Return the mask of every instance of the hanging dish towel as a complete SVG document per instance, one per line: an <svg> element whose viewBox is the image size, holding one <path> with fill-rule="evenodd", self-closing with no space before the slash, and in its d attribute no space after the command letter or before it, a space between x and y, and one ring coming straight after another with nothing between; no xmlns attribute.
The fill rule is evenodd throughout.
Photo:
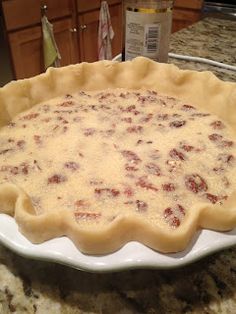
<svg viewBox="0 0 236 314"><path fill-rule="evenodd" d="M111 60L112 58L111 42L114 36L114 32L111 23L109 9L108 5L106 1L102 1L101 4L99 20L98 39L98 54L99 60L105 60L103 59Z"/></svg>
<svg viewBox="0 0 236 314"><path fill-rule="evenodd" d="M43 43L44 63L45 69L46 69L51 66L58 67L60 66L60 61L61 57L57 46L55 40L53 32L53 26L48 20L45 14L42 18L42 23Z"/></svg>

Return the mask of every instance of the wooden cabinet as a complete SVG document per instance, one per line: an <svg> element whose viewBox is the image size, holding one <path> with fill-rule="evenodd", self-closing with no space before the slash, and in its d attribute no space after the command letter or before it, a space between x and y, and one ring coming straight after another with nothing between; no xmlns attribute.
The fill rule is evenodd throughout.
<svg viewBox="0 0 236 314"><path fill-rule="evenodd" d="M42 43L42 31L40 26L36 26L14 32L9 34L9 40L14 67L15 75L17 79L30 77L40 73L44 72L43 48ZM77 62L78 59L76 47L76 39L73 32L70 31L73 30L73 24L71 19L64 19L53 23L55 39L57 43L61 56L61 62L60 62L62 66Z"/></svg>
<svg viewBox="0 0 236 314"><path fill-rule="evenodd" d="M12 58L13 63L14 67L15 76L17 79L22 78L26 78L42 72L43 72L43 59L41 37L41 28L38 26L34 27L9 34L9 39Z"/></svg>
<svg viewBox="0 0 236 314"><path fill-rule="evenodd" d="M80 55L81 61L92 62L98 60L98 34L99 14L99 10L96 10L86 13L80 15L78 21L79 39Z"/></svg>
<svg viewBox="0 0 236 314"><path fill-rule="evenodd" d="M110 12L111 20L114 32L114 37L112 41L112 53L113 57L114 57L120 53L121 53L122 49L122 29L123 31L122 22L122 5L121 3L110 7Z"/></svg>
<svg viewBox="0 0 236 314"><path fill-rule="evenodd" d="M53 20L59 18L71 15L73 10L75 6L73 0L32 0L10 0L6 1L3 1L2 4L5 21L7 31L11 31L26 27L30 27L40 23L42 10L40 9L45 6L45 12L49 20Z"/></svg>
<svg viewBox="0 0 236 314"><path fill-rule="evenodd" d="M173 15L172 32L175 32L192 24L200 20L201 18L201 12L203 4L203 0L175 0L174 5Z"/></svg>
<svg viewBox="0 0 236 314"><path fill-rule="evenodd" d="M42 13L45 13L49 20L53 25L55 38L62 58L61 63L62 66L83 61L92 62L98 60L98 38L99 16L100 8L102 0L52 0L6 0L2 2L3 13L5 21L6 31L9 41L9 46L11 51L12 67L14 71L16 79L29 77L40 73L44 71L43 53L43 46L41 26L41 19ZM201 9L203 4L203 0L174 0L173 23L172 31L176 31L189 25L199 20L201 16ZM112 25L115 35L112 41L112 55L113 57L120 53L122 49L122 0L107 0L109 7ZM44 11L41 10L44 6Z"/></svg>
<svg viewBox="0 0 236 314"><path fill-rule="evenodd" d="M53 25L55 39L61 55L61 66L84 61L91 62L98 60L98 36L99 16L101 0L33 0L4 0L2 5L7 35L8 36L12 62L15 79L25 78L36 75L44 71L43 50L43 46L41 26L41 19L42 13L46 14L49 20ZM122 34L122 9L121 0L107 0L109 6L111 21L115 35L112 41L112 51L113 57L121 52ZM44 6L44 11L41 10Z"/></svg>
<svg viewBox="0 0 236 314"><path fill-rule="evenodd" d="M6 30L9 42L9 47L11 52L12 66L15 75L15 79L27 78L36 75L45 71L44 67L43 50L43 41L41 25L41 20L42 14L46 14L49 20L53 25L55 39L61 55L61 66L78 62L79 60L77 38L74 31L76 25L75 6L74 0L33 0L9 0L2 2L2 6L4 15Z"/></svg>
<svg viewBox="0 0 236 314"><path fill-rule="evenodd" d="M79 60L78 46L77 39L77 32L75 31L74 24L72 19L64 19L54 23L54 32L55 40L57 44L61 57L60 63L62 67L71 64L77 63Z"/></svg>

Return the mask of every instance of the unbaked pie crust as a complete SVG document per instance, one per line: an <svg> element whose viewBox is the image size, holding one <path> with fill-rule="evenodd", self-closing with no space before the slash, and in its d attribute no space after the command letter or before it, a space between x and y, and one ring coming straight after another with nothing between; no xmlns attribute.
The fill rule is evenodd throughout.
<svg viewBox="0 0 236 314"><path fill-rule="evenodd" d="M90 64L84 63L57 69L51 68L44 74L29 79L12 82L0 89L0 127L7 125L16 117L21 117L23 112L41 103L45 104L51 99L77 93L81 91L88 91L96 94L104 90L112 91L121 88L119 93L123 93L123 89L136 91L141 90L161 94L180 99L181 103L186 103L199 109L215 115L232 129L232 138L236 139L236 84L222 81L218 79L210 72L200 72L179 70L176 66L167 64L160 64L140 56L132 61L122 63L103 61ZM120 214L117 219L111 219L109 223L97 227L95 222L89 228L83 228L70 211L62 208L55 210L38 213L33 205L33 201L21 187L11 182L3 182L0 186L0 211L14 216L22 233L34 243L40 243L49 239L62 236L68 236L77 246L81 251L91 254L104 254L115 251L128 242L133 240L138 241L156 250L163 252L176 252L185 248L198 228L204 228L223 231L233 229L236 224L236 191L233 191L223 203L213 202L196 201L180 225L161 227L142 218L142 213L133 215L132 213ZM232 186L236 186L235 169L231 176ZM136 205L142 209L144 202L136 199ZM152 162L151 167L151 176L155 170ZM167 211L167 221L171 220ZM147 189L146 183L142 186ZM157 194L157 205L159 200Z"/></svg>

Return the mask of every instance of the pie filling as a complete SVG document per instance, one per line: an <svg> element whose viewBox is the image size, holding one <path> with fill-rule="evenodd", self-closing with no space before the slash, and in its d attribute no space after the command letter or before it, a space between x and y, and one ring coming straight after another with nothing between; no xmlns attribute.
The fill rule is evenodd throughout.
<svg viewBox="0 0 236 314"><path fill-rule="evenodd" d="M216 116L171 97L164 96L152 90L141 90L110 89L101 91L82 91L51 100L35 106L19 115L0 131L0 183L10 182L22 188L30 198L37 215L61 209L65 209L73 213L74 219L80 228L99 228L127 215L140 217L156 227L168 229L170 232L181 227L196 203L202 202L221 205L236 188L235 180L236 172L236 148L230 128Z"/></svg>

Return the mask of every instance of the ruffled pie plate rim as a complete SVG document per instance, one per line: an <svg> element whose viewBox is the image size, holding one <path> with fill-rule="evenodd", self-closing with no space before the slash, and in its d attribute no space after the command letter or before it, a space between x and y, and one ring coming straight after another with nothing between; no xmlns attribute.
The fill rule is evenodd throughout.
<svg viewBox="0 0 236 314"><path fill-rule="evenodd" d="M78 250L71 240L67 237L55 238L40 244L33 244L28 240L18 231L18 227L14 218L5 214L0 214L0 242L9 249L22 257L48 262L52 262L74 268L79 270L88 272L101 273L127 270L138 269L174 269L188 265L216 252L236 245L236 228L228 232L219 232L208 230L203 230L197 231L187 248L183 251L178 253L163 254L153 250L137 242L129 242L116 252L110 254L95 256L84 254Z"/></svg>

